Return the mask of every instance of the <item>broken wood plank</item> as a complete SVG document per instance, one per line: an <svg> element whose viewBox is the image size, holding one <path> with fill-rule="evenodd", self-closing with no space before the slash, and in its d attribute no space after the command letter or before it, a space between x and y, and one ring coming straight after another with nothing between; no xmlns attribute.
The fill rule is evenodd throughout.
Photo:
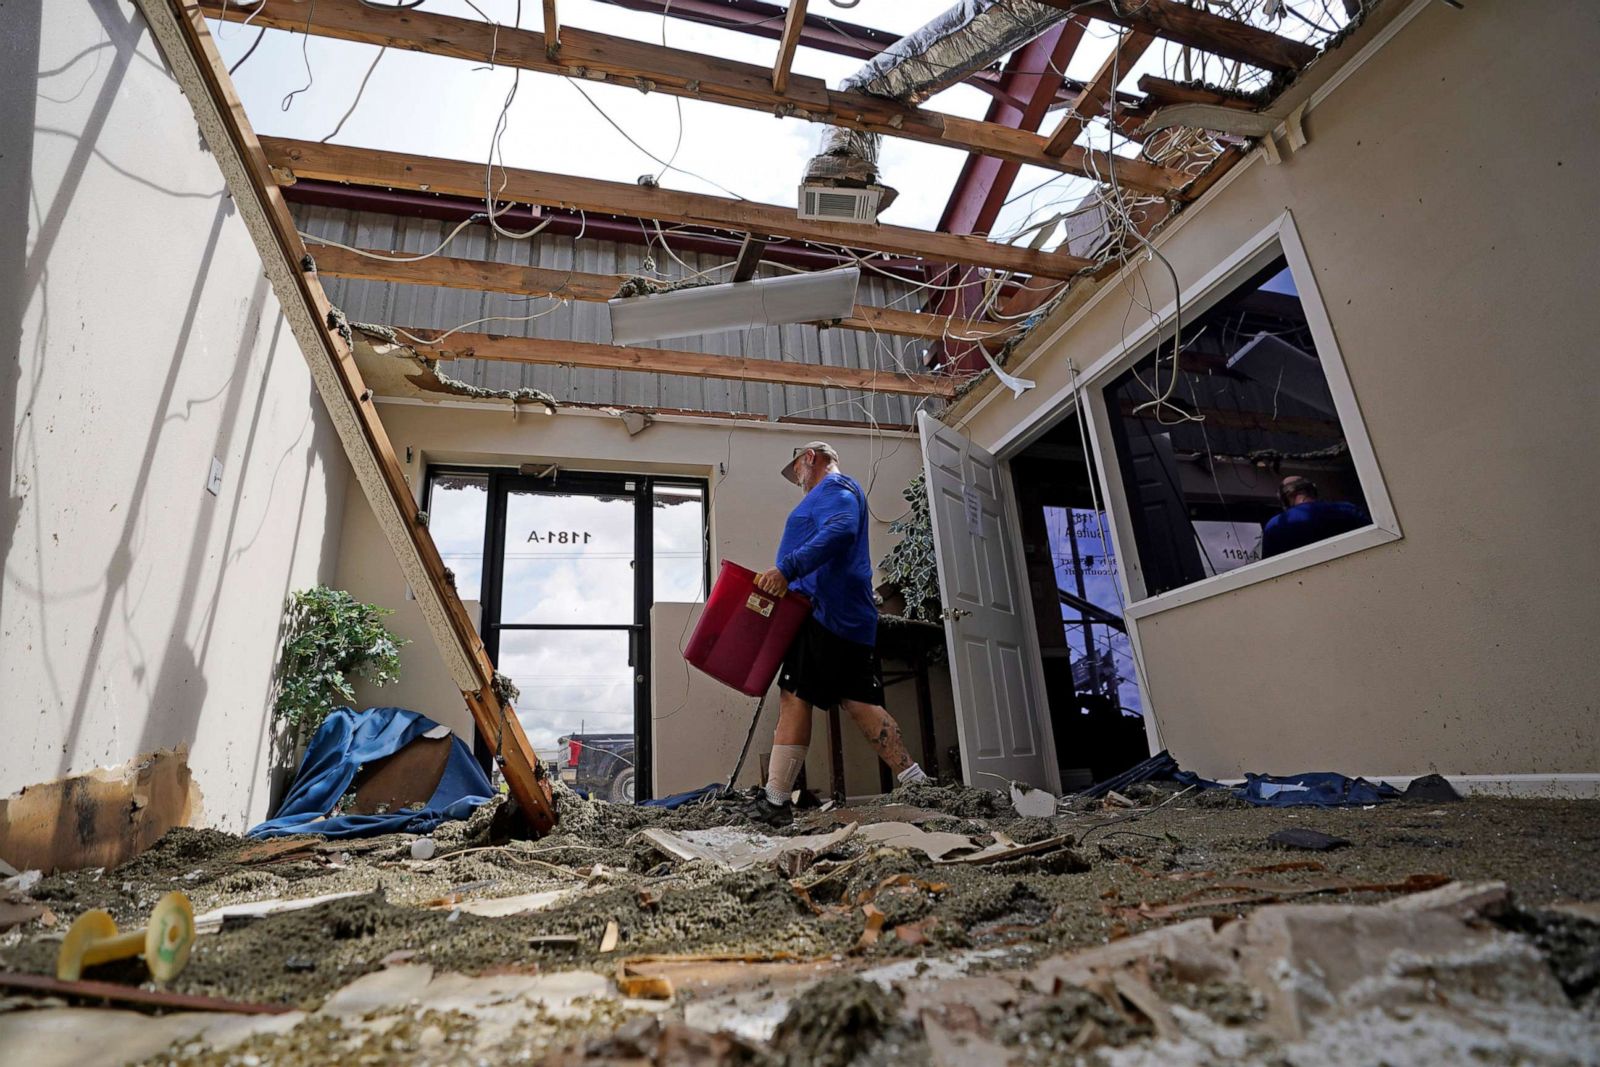
<svg viewBox="0 0 1600 1067"><path fill-rule="evenodd" d="M104 1000L172 1009L245 1014L284 1014L295 1010L294 1005L237 1001L192 994L186 994L94 980L63 981L47 976L14 972L0 972L0 987L81 1000Z"/></svg>
<svg viewBox="0 0 1600 1067"><path fill-rule="evenodd" d="M790 71L795 52L805 25L807 0L790 0L785 19L783 34L780 40L778 52L773 71L772 85L775 92L781 94L786 93L790 77Z"/></svg>
<svg viewBox="0 0 1600 1067"><path fill-rule="evenodd" d="M748 233L744 238L734 265L734 270L730 280L734 282L748 281L754 278L761 261L762 254L767 243L767 238Z"/></svg>
<svg viewBox="0 0 1600 1067"><path fill-rule="evenodd" d="M755 232L785 236L825 245L921 257L940 263L953 262L1060 279L1070 278L1091 262L1071 255L1000 244L976 237L885 225L868 225L798 219L796 208L639 185L512 168L497 168L497 202L538 204L716 228L739 233ZM268 161L280 183L289 184L295 178L314 178L370 186L480 197L484 196L483 164L265 136L260 140Z"/></svg>
<svg viewBox="0 0 1600 1067"><path fill-rule="evenodd" d="M1138 90L1148 98L1142 110L1150 111L1159 107L1185 103L1201 103L1252 111L1261 106L1260 102L1244 94L1228 92L1224 90L1190 85L1153 75L1143 75L1137 82Z"/></svg>
<svg viewBox="0 0 1600 1067"><path fill-rule="evenodd" d="M1172 42L1273 71L1296 72L1304 68L1319 52L1315 47L1227 17L1171 0L1140 0L1136 3L1114 0L1040 0L1045 3L1074 13L1162 37Z"/></svg>
<svg viewBox="0 0 1600 1067"><path fill-rule="evenodd" d="M536 834L548 832L557 821L546 775L515 712L494 695L494 669L425 526L417 518L419 507L353 357L349 328L334 311L314 273L300 268L307 252L206 25L204 10L193 0L135 0L196 115L206 144L216 157L242 220L251 234L277 298L311 370L311 376L371 507L391 546L450 673L461 691L479 732L494 753L511 791Z"/></svg>
<svg viewBox="0 0 1600 1067"><path fill-rule="evenodd" d="M796 386L851 389L910 395L952 397L959 382L951 377L717 355L684 351L561 340L460 332L447 337L443 345L418 344L407 339L420 352L435 359L470 359L655 373ZM424 337L428 331L409 327L405 332Z"/></svg>
<svg viewBox="0 0 1600 1067"><path fill-rule="evenodd" d="M1137 30L1130 30L1122 36L1117 46L1104 62L1096 74L1080 93L1051 136L1044 151L1051 155L1059 155L1074 143L1091 118L1099 117L1112 99L1117 83L1126 78L1134 65L1154 41L1153 35ZM1115 162L1120 180L1121 159Z"/></svg>
<svg viewBox="0 0 1600 1067"><path fill-rule="evenodd" d="M557 58L561 48L560 33L560 27L557 9L557 0L542 0L543 16L543 28L546 44L546 55L553 60Z"/></svg>
<svg viewBox="0 0 1600 1067"><path fill-rule="evenodd" d="M313 254L319 274L362 280L525 295L541 293L586 302L603 302L615 297L629 275L589 273L523 266L516 264L438 256L418 261L377 259L331 246L318 246ZM1016 329L1013 325L995 322L972 321L878 306L857 304L851 316L838 321L837 326L924 339L936 339L948 333L966 339L999 341ZM384 250L372 249L374 255L385 255Z"/></svg>
<svg viewBox="0 0 1600 1067"><path fill-rule="evenodd" d="M562 33L559 59L549 58L544 33L421 11L366 6L359 0L318 0L313 6L290 0L266 0L244 11L234 2L225 13L223 0L197 0L208 16L242 21L247 15L252 25L507 66L535 72L600 81L874 133L920 141L1087 176L1105 172L1105 153L1075 148L1056 158L1045 154L1043 136L994 123L966 119L863 93L830 90L822 79L790 75L786 93L774 92L770 68L569 27ZM1158 195L1177 194L1185 178L1148 162L1126 161L1122 179L1127 186Z"/></svg>

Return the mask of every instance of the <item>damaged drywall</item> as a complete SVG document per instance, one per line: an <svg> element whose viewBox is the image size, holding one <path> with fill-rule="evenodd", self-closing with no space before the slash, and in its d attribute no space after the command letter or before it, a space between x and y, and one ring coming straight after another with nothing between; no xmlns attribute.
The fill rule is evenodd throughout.
<svg viewBox="0 0 1600 1067"><path fill-rule="evenodd" d="M187 745L139 756L123 764L32 786L0 801L0 858L18 870L71 871L87 867L115 867L137 856L174 827L193 825L200 818L203 804L199 787L190 774Z"/></svg>

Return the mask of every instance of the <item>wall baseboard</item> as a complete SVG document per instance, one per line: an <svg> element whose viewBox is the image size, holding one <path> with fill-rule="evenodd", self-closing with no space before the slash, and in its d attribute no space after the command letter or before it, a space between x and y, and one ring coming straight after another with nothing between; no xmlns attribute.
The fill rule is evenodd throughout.
<svg viewBox="0 0 1600 1067"><path fill-rule="evenodd" d="M1585 799L1600 799L1600 773L1572 773L1566 774L1448 775L1444 775L1462 795L1520 798ZM1384 776L1380 778L1403 790L1416 776ZM1369 780L1380 780L1368 775Z"/></svg>
<svg viewBox="0 0 1600 1067"><path fill-rule="evenodd" d="M1559 774L1443 775L1459 793L1465 796L1492 796L1512 798L1579 799L1600 799L1600 773L1569 773ZM1403 791L1414 779L1425 775L1364 774L1359 776L1371 782L1385 782ZM1244 779L1218 779L1223 785L1243 785Z"/></svg>

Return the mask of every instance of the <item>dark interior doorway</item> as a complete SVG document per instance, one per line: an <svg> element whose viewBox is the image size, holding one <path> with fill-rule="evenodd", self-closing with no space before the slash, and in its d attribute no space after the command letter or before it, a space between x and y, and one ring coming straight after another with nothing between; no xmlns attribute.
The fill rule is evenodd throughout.
<svg viewBox="0 0 1600 1067"><path fill-rule="evenodd" d="M1009 462L1021 520L1024 555L1063 790L1072 791L1119 773L1148 756L1142 713L1143 702L1117 587L1117 565L1103 499L1091 484L1092 471L1076 414L1069 415Z"/></svg>

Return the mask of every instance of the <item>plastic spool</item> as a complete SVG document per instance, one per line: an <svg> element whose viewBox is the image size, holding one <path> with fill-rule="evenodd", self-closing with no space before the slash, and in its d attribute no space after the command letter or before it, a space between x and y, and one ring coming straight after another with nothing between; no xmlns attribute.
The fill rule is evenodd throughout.
<svg viewBox="0 0 1600 1067"><path fill-rule="evenodd" d="M164 895L156 904L145 928L120 934L110 913L100 909L88 911L75 920L65 936L58 954L56 977L64 981L79 980L85 968L142 955L152 978L161 983L169 982L185 968L196 936L192 906L184 893L175 891Z"/></svg>

